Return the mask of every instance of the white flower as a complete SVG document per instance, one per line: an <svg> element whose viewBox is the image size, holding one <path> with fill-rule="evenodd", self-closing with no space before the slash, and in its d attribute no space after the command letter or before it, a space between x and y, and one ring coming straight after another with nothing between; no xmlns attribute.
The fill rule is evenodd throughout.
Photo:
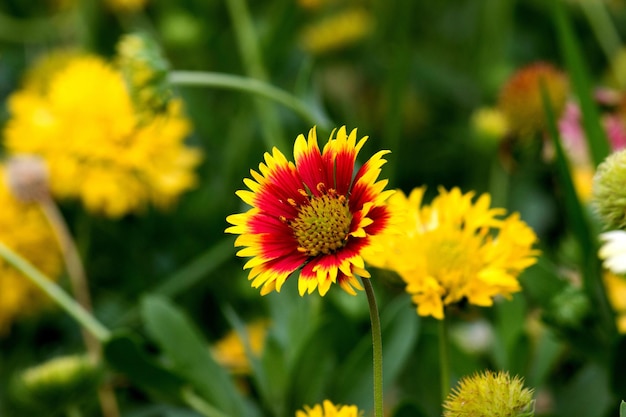
<svg viewBox="0 0 626 417"><path fill-rule="evenodd" d="M615 230L600 234L599 239L604 242L599 251L599 256L603 261L604 267L616 274L626 274L626 231L619 230Z"/></svg>

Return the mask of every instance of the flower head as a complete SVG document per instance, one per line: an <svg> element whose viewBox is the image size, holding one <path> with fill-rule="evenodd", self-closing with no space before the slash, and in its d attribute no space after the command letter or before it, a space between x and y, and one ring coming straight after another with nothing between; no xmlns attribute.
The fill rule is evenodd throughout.
<svg viewBox="0 0 626 417"><path fill-rule="evenodd" d="M601 219L607 228L616 229L621 229L626 228L626 190L623 185L626 180L626 148L609 155L598 167L594 177L592 193L593 203Z"/></svg>
<svg viewBox="0 0 626 417"><path fill-rule="evenodd" d="M62 60L54 71L32 82L37 84L37 88L28 85L11 96L8 103L11 116L4 131L7 151L12 154L26 153L41 156L47 164L50 175L50 185L53 196L61 198L80 198L88 210L116 218L127 213L141 211L149 202L161 207L172 204L180 194L195 185L193 169L200 159L199 152L185 146L183 142L190 130L189 122L182 112L182 103L176 99L169 102L165 110L146 119L145 112L135 107L121 73L97 56L82 55Z"/></svg>
<svg viewBox="0 0 626 417"><path fill-rule="evenodd" d="M523 138L545 129L547 125L541 91L541 83L544 83L556 116L560 114L565 104L569 90L567 78L563 73L550 64L539 62L527 66L517 71L506 83L501 89L499 99L499 107L506 117L511 132Z"/></svg>
<svg viewBox="0 0 626 417"><path fill-rule="evenodd" d="M359 411L356 405L334 405L330 400L323 400L323 406L317 403L315 406L311 407L305 405L303 410L296 411L296 417L359 417L360 415Z"/></svg>
<svg viewBox="0 0 626 417"><path fill-rule="evenodd" d="M444 417L529 417L534 415L534 402L532 398L533 390L524 387L521 379L516 376L511 378L507 372L493 372L487 371L462 379L446 400L444 404Z"/></svg>
<svg viewBox="0 0 626 417"><path fill-rule="evenodd" d="M521 289L517 277L524 269L536 262L535 256L537 252L531 248L537 239L536 235L519 217L517 213L502 219L505 209L490 208L490 196L484 193L473 203L474 192L464 194L456 187L450 191L440 188L439 194L430 205L422 205L425 187L413 190L407 198L400 190L388 200L392 210L406 213L402 228L407 232L401 237L385 235L380 237L381 243L386 249L382 255L368 255L366 260L373 265L395 270L407 284L406 290L411 294L419 315L430 316L440 319L444 318L444 306L466 299L469 303L481 306L493 305L493 297L500 295L507 297Z"/></svg>
<svg viewBox="0 0 626 417"><path fill-rule="evenodd" d="M0 166L0 224L0 240L26 259L52 279L56 279L60 274L62 266L62 260L55 236L39 207L35 204L18 201L9 190L6 181L5 169ZM25 277L8 263L0 260L0 334L7 332L14 321L19 318L36 312L46 305L48 300L46 296Z"/></svg>
<svg viewBox="0 0 626 417"><path fill-rule="evenodd" d="M294 146L295 163L290 161L275 147L271 153L265 153L265 162L259 165L259 172L251 170L252 179L243 180L249 190L238 191L237 195L252 208L246 212L229 216L226 220L233 225L225 231L240 235L235 242L235 246L244 246L237 255L251 258L243 268L250 269L249 278L255 288L262 286L261 294L279 290L292 273L301 268L298 285L300 295L317 290L324 296L333 283L337 283L348 293L355 294L354 287L361 289L357 276L368 278L361 252L374 244L372 237L390 227L391 210L383 203L393 191L383 191L387 181L376 181L385 161L382 157L389 151L380 151L373 156L354 174L356 157L368 137L357 140L356 129L349 133L342 126L320 152L315 129L311 129L307 138L299 134Z"/></svg>

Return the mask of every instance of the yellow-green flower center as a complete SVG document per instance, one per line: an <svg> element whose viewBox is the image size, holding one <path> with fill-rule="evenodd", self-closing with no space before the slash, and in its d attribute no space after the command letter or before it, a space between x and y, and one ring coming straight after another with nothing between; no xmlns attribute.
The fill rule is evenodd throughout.
<svg viewBox="0 0 626 417"><path fill-rule="evenodd" d="M352 215L345 197L325 194L319 197L312 197L309 205L302 206L297 217L290 223L298 243L298 250L310 256L316 256L320 254L330 254L345 246L350 229Z"/></svg>

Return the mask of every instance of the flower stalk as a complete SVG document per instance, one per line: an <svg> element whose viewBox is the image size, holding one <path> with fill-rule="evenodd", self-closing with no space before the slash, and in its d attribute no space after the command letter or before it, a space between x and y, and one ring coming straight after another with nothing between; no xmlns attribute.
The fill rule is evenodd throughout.
<svg viewBox="0 0 626 417"><path fill-rule="evenodd" d="M378 309L372 285L369 278L361 279L367 296L372 330L373 354L373 372L374 394L374 413L375 417L383 417L383 371L382 336L381 327Z"/></svg>
<svg viewBox="0 0 626 417"><path fill-rule="evenodd" d="M92 335L101 342L107 341L111 336L110 331L95 318L92 314L87 311L76 301L71 297L59 286L41 272L30 263L0 241L0 256L8 263L24 274L29 280L47 295L58 305L71 316Z"/></svg>
<svg viewBox="0 0 626 417"><path fill-rule="evenodd" d="M170 84L185 86L201 86L234 90L254 94L277 102L292 110L307 122L313 125L320 125L320 127L327 127L329 123L328 119L322 114L318 114L311 109L304 102L293 95L262 80L230 74L212 72L196 71L186 71L179 70L170 72L169 77Z"/></svg>

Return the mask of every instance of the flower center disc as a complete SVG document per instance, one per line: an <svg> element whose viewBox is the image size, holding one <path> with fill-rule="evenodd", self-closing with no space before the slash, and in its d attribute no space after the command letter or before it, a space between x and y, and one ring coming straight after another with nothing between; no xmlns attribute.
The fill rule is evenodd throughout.
<svg viewBox="0 0 626 417"><path fill-rule="evenodd" d="M298 216L291 224L293 230L299 246L298 250L312 257L321 254L330 254L345 246L350 229L352 217L346 198L342 196L321 195L323 196L312 198L309 205L301 207Z"/></svg>

